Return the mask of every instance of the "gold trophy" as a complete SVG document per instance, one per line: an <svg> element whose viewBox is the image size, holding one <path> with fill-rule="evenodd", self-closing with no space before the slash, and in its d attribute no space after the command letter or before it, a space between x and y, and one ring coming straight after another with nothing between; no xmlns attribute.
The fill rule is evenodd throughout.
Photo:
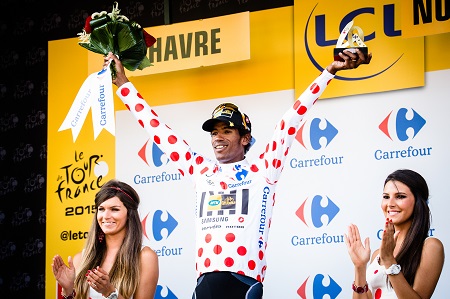
<svg viewBox="0 0 450 299"><path fill-rule="evenodd" d="M350 21L344 28L341 33L336 44L336 48L334 50L334 60L339 61L344 61L339 55L343 50L348 49L354 54L358 48L364 55L368 55L368 48L364 42L364 36L363 32L361 28L353 25L354 21Z"/></svg>

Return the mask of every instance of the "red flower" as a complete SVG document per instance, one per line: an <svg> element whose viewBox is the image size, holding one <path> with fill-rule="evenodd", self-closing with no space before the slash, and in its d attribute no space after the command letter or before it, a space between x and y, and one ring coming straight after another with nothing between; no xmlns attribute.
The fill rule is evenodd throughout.
<svg viewBox="0 0 450 299"><path fill-rule="evenodd" d="M90 24L91 19L92 21L92 16L90 16L86 19L85 24L85 25L84 29L88 34L92 32L92 30Z"/></svg>
<svg viewBox="0 0 450 299"><path fill-rule="evenodd" d="M146 46L149 47L151 47L156 41L156 40L153 36L149 34L144 30L143 29L143 34Z"/></svg>

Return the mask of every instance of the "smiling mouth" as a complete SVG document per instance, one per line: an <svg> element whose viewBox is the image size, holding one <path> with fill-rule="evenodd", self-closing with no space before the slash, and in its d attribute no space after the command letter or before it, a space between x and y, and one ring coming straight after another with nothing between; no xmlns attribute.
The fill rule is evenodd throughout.
<svg viewBox="0 0 450 299"><path fill-rule="evenodd" d="M214 148L219 150L224 148L227 146L225 145L216 145L218 146L214 146Z"/></svg>
<svg viewBox="0 0 450 299"><path fill-rule="evenodd" d="M399 212L397 211L388 211L388 215L393 216L399 214Z"/></svg>

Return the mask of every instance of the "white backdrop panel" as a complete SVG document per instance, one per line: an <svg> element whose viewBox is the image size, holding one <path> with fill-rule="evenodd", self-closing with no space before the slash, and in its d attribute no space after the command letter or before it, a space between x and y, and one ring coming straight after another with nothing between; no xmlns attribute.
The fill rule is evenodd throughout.
<svg viewBox="0 0 450 299"><path fill-rule="evenodd" d="M383 183L386 175L398 168L408 168L416 170L426 178L430 186L433 234L442 240L446 247L450 246L450 238L447 214L450 206L444 193L449 181L448 169L450 165L448 154L450 139L447 115L450 105L448 101L450 70L426 73L426 86L421 88L324 100L320 100L305 119L303 130L291 150L279 183L267 254L268 268L264 289L266 299L291 298L350 298L353 268L342 239L349 223L358 223L363 236L370 237L372 251L379 246L377 231L383 227L384 219L380 206ZM150 138L128 111L118 111L116 122L116 177L134 186L141 196L141 217L146 220L144 242L159 253L161 297L165 298L171 292L173 298L190 298L195 285L194 240L194 189L189 180L181 178L165 156L153 150L149 141L144 155L138 153ZM234 102L250 116L256 143L248 155L250 159L261 153L276 123L288 107L294 103L293 90L154 107L161 118L196 150L212 157L209 134L201 130L202 122L207 119L215 106L224 101ZM450 268L446 264L433 298L445 298L444 282L450 280ZM375 152L402 151L410 157L376 160ZM378 127L390 113L386 132L390 134L391 140ZM419 149L426 149L426 155L412 157ZM402 120L405 127L396 129L396 120ZM397 137L406 131L406 140L402 141ZM146 156L147 163L141 157Z"/></svg>

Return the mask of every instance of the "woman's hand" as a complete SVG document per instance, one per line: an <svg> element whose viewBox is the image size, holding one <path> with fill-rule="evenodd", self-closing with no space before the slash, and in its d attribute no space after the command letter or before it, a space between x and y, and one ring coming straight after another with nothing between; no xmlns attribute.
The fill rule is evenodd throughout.
<svg viewBox="0 0 450 299"><path fill-rule="evenodd" d="M366 238L364 244L362 243L359 231L357 225L351 224L348 229L348 233L344 235L346 245L347 245L348 252L353 263L357 267L363 267L365 268L370 259L371 250L370 249L370 243L369 238Z"/></svg>
<svg viewBox="0 0 450 299"><path fill-rule="evenodd" d="M68 267L64 262L61 256L55 255L53 259L51 264L54 276L58 283L63 289L63 293L67 295L71 294L74 288L75 275L75 268L73 264L72 258L70 255L68 258Z"/></svg>
<svg viewBox="0 0 450 299"><path fill-rule="evenodd" d="M394 256L394 251L396 244L397 239L400 231L395 231L394 226L391 219L386 219L384 231L382 237L380 248L380 259L382 263L386 268L391 266L391 265L396 263Z"/></svg>
<svg viewBox="0 0 450 299"><path fill-rule="evenodd" d="M115 287L111 284L109 274L104 270L100 267L98 265L95 269L91 270L90 269L86 275L86 276L88 284L96 291L100 293L105 297L108 297L111 293L115 291Z"/></svg>

